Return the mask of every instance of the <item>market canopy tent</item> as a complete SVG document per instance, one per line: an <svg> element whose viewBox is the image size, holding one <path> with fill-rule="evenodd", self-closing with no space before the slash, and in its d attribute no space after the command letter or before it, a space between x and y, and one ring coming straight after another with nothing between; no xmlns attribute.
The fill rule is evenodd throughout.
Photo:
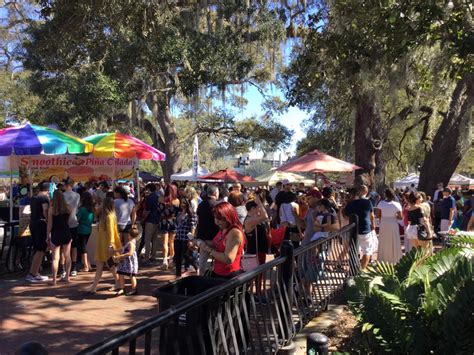
<svg viewBox="0 0 474 355"><path fill-rule="evenodd" d="M18 171L18 166L13 166L13 156L53 155L90 153L92 151L93 145L81 139L60 131L50 128L27 123L22 125L5 128L0 130L0 156L9 157L10 187L10 217L13 216L13 195L12 186L13 170Z"/></svg>
<svg viewBox="0 0 474 355"><path fill-rule="evenodd" d="M278 171L299 172L311 172L315 173L320 172L352 172L362 168L358 166L333 157L318 150L314 150L279 167Z"/></svg>
<svg viewBox="0 0 474 355"><path fill-rule="evenodd" d="M39 155L43 154L50 155L75 154L90 153L93 149L93 144L81 139L60 131L51 128L34 125L29 123L19 126L5 128L0 130L0 156L23 155Z"/></svg>
<svg viewBox="0 0 474 355"><path fill-rule="evenodd" d="M401 179L394 182L394 188L401 188L410 187L412 183L416 187L418 186L419 178L419 176L413 173L412 173L406 176Z"/></svg>
<svg viewBox="0 0 474 355"><path fill-rule="evenodd" d="M474 184L474 179L472 179L470 178L457 173L454 173L451 177L449 184L451 186L469 186L469 188L473 188Z"/></svg>
<svg viewBox="0 0 474 355"><path fill-rule="evenodd" d="M256 181L252 178L253 177L243 175L231 169L223 169L225 170L220 170L211 174L205 175L203 176L199 176L199 180L219 180L225 182L241 182L245 183L247 182L251 183Z"/></svg>
<svg viewBox="0 0 474 355"><path fill-rule="evenodd" d="M163 178L152 173L144 171L140 171L139 174L140 179L144 182L146 183L149 182L156 182L161 180Z"/></svg>
<svg viewBox="0 0 474 355"><path fill-rule="evenodd" d="M193 176L193 169L184 172L173 174L171 176L171 180L174 181L202 181L202 179L198 178L202 175L204 175L209 174L209 170L206 169L199 166L198 167L197 176Z"/></svg>
<svg viewBox="0 0 474 355"><path fill-rule="evenodd" d="M470 178L457 173L454 173L451 177L449 181L448 185L453 187L457 186L466 187L470 189L474 189L474 179L470 179ZM403 188L411 186L413 183L416 188L419 182L419 176L413 173L411 173L403 178L394 182L394 188Z"/></svg>
<svg viewBox="0 0 474 355"><path fill-rule="evenodd" d="M92 154L96 157L106 158L110 157L119 158L125 158L143 160L147 160L164 161L166 157L164 153L140 140L136 138L120 133L101 133L84 138L85 141L93 144L93 149Z"/></svg>
<svg viewBox="0 0 474 355"><path fill-rule="evenodd" d="M130 136L115 132L117 133L104 133L93 135L83 139L93 144L94 146L92 154L96 157L107 158L109 157L142 160L147 160L164 161L166 157L164 153L140 140ZM137 200L140 201L140 189L137 189ZM137 182L139 182L139 169L137 163Z"/></svg>
<svg viewBox="0 0 474 355"><path fill-rule="evenodd" d="M282 181L287 180L292 183L296 183L303 182L307 183L309 179L301 175L293 173L276 170L271 170L266 173L262 174L255 178L256 182L251 185L262 185L273 186L277 183ZM312 183L314 184L314 180Z"/></svg>

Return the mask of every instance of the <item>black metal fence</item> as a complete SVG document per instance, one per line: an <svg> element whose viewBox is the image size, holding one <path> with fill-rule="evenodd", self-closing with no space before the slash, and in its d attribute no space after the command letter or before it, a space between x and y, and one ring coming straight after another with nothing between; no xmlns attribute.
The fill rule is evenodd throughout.
<svg viewBox="0 0 474 355"><path fill-rule="evenodd" d="M31 237L19 237L18 234L19 221L5 222L1 221L0 224L0 275L19 271L30 265L30 258L32 253L30 248L31 242Z"/></svg>
<svg viewBox="0 0 474 355"><path fill-rule="evenodd" d="M99 343L82 350L79 354L136 353L151 354L255 354L274 353L289 343L300 330L313 318L327 307L332 297L341 290L347 278L358 273L360 268L356 232L356 222L347 226L323 239L315 241L305 246L295 249L290 242L285 241L281 250L281 256L265 264L194 296L156 315Z"/></svg>

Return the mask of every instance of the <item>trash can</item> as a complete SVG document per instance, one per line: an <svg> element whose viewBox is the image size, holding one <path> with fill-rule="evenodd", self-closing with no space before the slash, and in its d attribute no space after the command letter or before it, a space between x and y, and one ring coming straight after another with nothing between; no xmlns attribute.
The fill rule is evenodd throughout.
<svg viewBox="0 0 474 355"><path fill-rule="evenodd" d="M176 353L176 347L178 347L180 353L189 353L190 349L194 349L194 353L200 353L204 354L209 352L211 348L211 340L208 325L208 305L202 305L179 316L179 318L165 325L161 326L160 331L159 349L161 354L169 354ZM190 276L178 280L161 287L153 291L152 295L157 298L159 309L159 313L163 311L226 281L225 279L195 276Z"/></svg>

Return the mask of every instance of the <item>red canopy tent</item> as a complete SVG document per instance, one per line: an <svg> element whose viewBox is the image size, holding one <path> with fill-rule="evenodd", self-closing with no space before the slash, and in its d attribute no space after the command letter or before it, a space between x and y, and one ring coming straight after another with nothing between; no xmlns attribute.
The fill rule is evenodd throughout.
<svg viewBox="0 0 474 355"><path fill-rule="evenodd" d="M225 170L220 170L213 173L202 176L199 176L199 179L208 180L220 180L226 182L255 182L255 181L252 177L243 175L231 169L223 169Z"/></svg>
<svg viewBox="0 0 474 355"><path fill-rule="evenodd" d="M311 172L315 173L322 172L351 172L362 168L356 165L349 163L326 154L317 150L315 150L302 156L279 167L277 170L293 172Z"/></svg>

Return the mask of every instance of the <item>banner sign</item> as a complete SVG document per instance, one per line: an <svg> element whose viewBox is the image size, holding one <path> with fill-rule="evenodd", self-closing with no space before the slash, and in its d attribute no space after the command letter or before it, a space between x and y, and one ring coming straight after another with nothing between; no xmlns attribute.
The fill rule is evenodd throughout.
<svg viewBox="0 0 474 355"><path fill-rule="evenodd" d="M57 180L59 181L68 177L72 178L76 182L96 181L125 180L132 180L135 176L135 169L138 165L138 161L133 159L99 158L88 156L62 155L47 156L44 155L40 156L16 156L16 162L15 166L18 167L20 178L23 183L27 183L29 173L33 182Z"/></svg>

